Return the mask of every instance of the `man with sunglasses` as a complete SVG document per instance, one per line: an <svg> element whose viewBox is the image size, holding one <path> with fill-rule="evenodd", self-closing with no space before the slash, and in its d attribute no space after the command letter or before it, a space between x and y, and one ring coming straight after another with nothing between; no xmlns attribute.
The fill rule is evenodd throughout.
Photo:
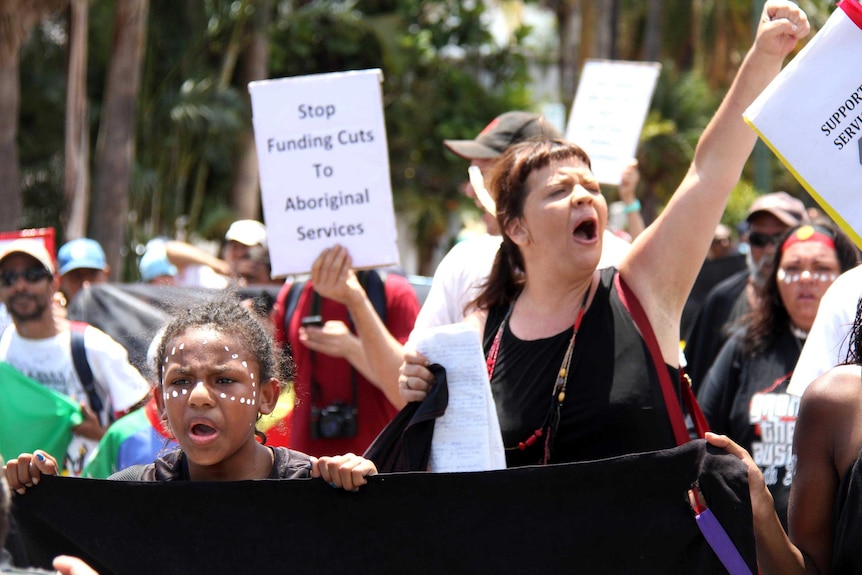
<svg viewBox="0 0 862 575"><path fill-rule="evenodd" d="M0 299L5 305L13 323L6 328L0 337L0 361L5 361L22 373L55 391L71 397L81 405L84 421L73 429L73 439L67 452L65 467L72 475L80 474L87 459L113 418L138 403L148 393L148 384L138 370L129 363L126 349L103 332L91 326L79 325L83 340L81 349L92 377L80 376L74 357L72 323L54 312L53 299L59 285L52 258L40 241L24 239L11 242L0 253Z"/></svg>
<svg viewBox="0 0 862 575"><path fill-rule="evenodd" d="M780 238L790 228L807 221L807 213L803 203L786 192L780 191L760 196L750 206L746 220L748 229L747 238L749 249L747 256L747 269L740 271L719 283L708 293L687 337L684 351L687 362L687 371L696 392L722 347L732 332L735 322L749 311L755 304L762 288L772 272L772 263Z"/></svg>

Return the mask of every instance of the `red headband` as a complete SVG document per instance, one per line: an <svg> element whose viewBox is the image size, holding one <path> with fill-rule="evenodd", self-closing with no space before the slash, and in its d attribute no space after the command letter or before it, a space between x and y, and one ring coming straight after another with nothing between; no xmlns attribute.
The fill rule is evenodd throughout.
<svg viewBox="0 0 862 575"><path fill-rule="evenodd" d="M784 253L788 248L797 243L802 242L814 241L819 242L834 250L835 250L835 245L833 237L823 228L816 228L810 225L806 225L799 228L786 239L782 245L781 253Z"/></svg>

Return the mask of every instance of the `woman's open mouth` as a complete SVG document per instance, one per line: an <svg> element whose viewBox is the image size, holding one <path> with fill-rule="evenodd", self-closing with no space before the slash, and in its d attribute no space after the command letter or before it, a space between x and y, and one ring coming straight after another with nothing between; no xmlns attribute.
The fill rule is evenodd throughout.
<svg viewBox="0 0 862 575"><path fill-rule="evenodd" d="M584 220L576 226L573 235L577 240L588 242L596 239L598 228L597 223L594 219L590 218Z"/></svg>

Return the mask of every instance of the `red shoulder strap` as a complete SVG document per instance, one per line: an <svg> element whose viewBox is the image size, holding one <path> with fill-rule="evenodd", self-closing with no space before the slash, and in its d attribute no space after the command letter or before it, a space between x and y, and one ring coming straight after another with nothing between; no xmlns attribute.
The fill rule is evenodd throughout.
<svg viewBox="0 0 862 575"><path fill-rule="evenodd" d="M689 441L690 437L679 400L664 361L654 332L639 301L618 273L614 279L618 294L623 305L629 313L639 330L649 350L660 384L663 397L677 444L681 445ZM682 394L687 409L692 416L696 431L701 438L708 429L705 419L693 395L690 385L683 385Z"/></svg>

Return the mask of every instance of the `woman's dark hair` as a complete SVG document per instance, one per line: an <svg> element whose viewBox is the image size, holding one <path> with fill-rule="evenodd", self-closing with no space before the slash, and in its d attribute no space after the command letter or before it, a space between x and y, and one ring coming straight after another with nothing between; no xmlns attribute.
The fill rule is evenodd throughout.
<svg viewBox="0 0 862 575"><path fill-rule="evenodd" d="M484 284L481 293L471 305L484 309L507 304L514 300L523 288L525 280L523 258L517 246L506 234L508 224L523 215L524 203L529 192L526 182L530 174L551 164L576 158L591 167L590 159L584 150L575 144L557 139L533 139L511 146L497 161L490 176L489 191L496 200L496 218L503 235L503 240L488 278Z"/></svg>
<svg viewBox="0 0 862 575"><path fill-rule="evenodd" d="M746 328L745 339L745 349L747 354L755 354L763 351L773 344L788 326L790 319L779 292L777 275L783 253L783 247L785 240L801 228L812 225L816 231L831 237L834 241L836 255L842 273L854 267L859 263L860 253L850 238L827 219L819 219L811 224L803 224L791 228L782 235L773 258L773 269L764 286L760 299L760 305L751 311L744 322Z"/></svg>

